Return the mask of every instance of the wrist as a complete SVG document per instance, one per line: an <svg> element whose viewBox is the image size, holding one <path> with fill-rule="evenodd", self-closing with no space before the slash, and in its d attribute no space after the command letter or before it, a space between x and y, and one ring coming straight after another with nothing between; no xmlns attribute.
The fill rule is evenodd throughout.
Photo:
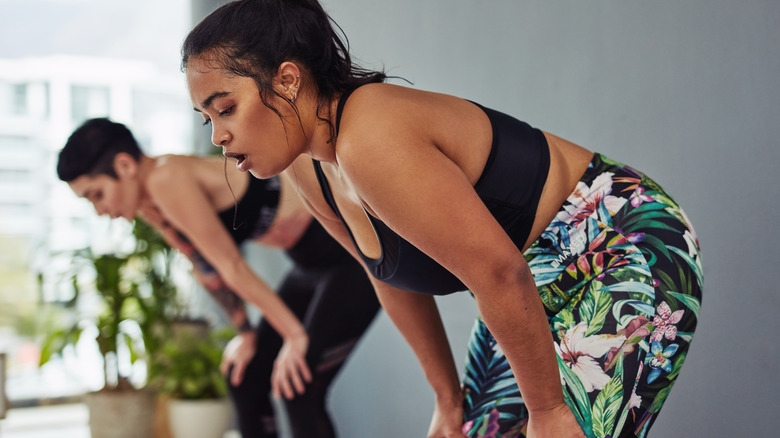
<svg viewBox="0 0 780 438"><path fill-rule="evenodd" d="M563 413L569 413L570 411L569 407L562 399L560 402L543 407L531 409L528 409L529 417L541 418L548 417L554 417Z"/></svg>
<svg viewBox="0 0 780 438"><path fill-rule="evenodd" d="M308 334L303 329L299 330L292 331L283 336L284 341L287 342L299 340L304 340L308 341Z"/></svg>
<svg viewBox="0 0 780 438"><path fill-rule="evenodd" d="M237 327L237 329L238 333L244 335L242 334L249 333L254 334L254 328L247 318Z"/></svg>
<svg viewBox="0 0 780 438"><path fill-rule="evenodd" d="M463 404L463 396L462 392L459 387L456 392L453 388L453 390L443 391L437 391L435 395L435 399L437 406L444 409L453 408L462 408Z"/></svg>

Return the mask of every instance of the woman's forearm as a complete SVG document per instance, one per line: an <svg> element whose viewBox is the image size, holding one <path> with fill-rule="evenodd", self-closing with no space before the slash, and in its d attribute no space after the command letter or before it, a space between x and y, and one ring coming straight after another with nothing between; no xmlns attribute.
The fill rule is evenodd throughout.
<svg viewBox="0 0 780 438"><path fill-rule="evenodd" d="M228 316L232 324L241 332L254 331L249 319L244 302L236 293L229 289L222 279L215 273L203 273L195 270L194 274L196 278Z"/></svg>
<svg viewBox="0 0 780 438"><path fill-rule="evenodd" d="M554 343L542 302L538 297L538 293L528 266L523 264L520 272L509 276L503 284L497 284L488 289L474 292L481 315L486 325L501 347L510 364L526 405L530 413L551 409L564 403Z"/></svg>
<svg viewBox="0 0 780 438"><path fill-rule="evenodd" d="M424 373L436 396L437 402L445 406L450 405L460 407L462 400L459 378L455 366L450 347L434 298L430 296L395 289L380 283L377 287L375 282L378 297L384 309L411 347L422 366Z"/></svg>
<svg viewBox="0 0 780 438"><path fill-rule="evenodd" d="M302 323L272 289L256 275L243 260L231 265L229 269L223 267L219 272L226 271L222 276L228 287L246 301L256 306L260 311L264 319L285 339L305 335L305 330Z"/></svg>
<svg viewBox="0 0 780 438"><path fill-rule="evenodd" d="M243 300L228 287L216 271L184 236L169 227L162 227L161 235L168 244L189 259L193 266L193 274L197 281L205 288L227 315L239 332L253 331Z"/></svg>

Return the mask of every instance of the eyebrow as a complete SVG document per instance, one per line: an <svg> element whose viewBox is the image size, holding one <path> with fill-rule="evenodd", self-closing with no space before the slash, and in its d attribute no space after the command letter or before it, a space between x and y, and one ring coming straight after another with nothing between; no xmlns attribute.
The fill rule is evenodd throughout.
<svg viewBox="0 0 780 438"><path fill-rule="evenodd" d="M215 99L227 96L230 93L226 92L222 91L223 92L215 92L205 99L202 101L201 106L203 109L207 109L212 104ZM197 108L193 108L195 112L200 112L202 111Z"/></svg>

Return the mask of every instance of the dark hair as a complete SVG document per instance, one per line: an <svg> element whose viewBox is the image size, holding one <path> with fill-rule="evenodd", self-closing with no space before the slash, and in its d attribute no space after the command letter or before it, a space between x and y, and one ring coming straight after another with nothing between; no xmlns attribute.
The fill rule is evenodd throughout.
<svg viewBox="0 0 780 438"><path fill-rule="evenodd" d="M219 8L202 20L189 34L183 43L181 68L185 71L191 57L209 53L218 66L236 75L253 78L257 84L262 102L279 114L266 100L272 94L288 100L271 89L271 81L282 62L291 61L300 63L316 86L319 98L317 113L336 95L365 84L385 81L387 77L384 72L366 70L352 63L348 50L348 42L345 35L343 41L335 31L334 26L342 31L316 0L239 0L227 4Z"/></svg>
<svg viewBox="0 0 780 438"><path fill-rule="evenodd" d="M125 125L111 121L106 118L94 118L86 121L71 134L59 155L57 167L58 176L62 181L70 182L83 175L93 175L104 174L117 179L113 164L115 156L121 152L129 153L137 162L140 158L142 153L132 133Z"/></svg>

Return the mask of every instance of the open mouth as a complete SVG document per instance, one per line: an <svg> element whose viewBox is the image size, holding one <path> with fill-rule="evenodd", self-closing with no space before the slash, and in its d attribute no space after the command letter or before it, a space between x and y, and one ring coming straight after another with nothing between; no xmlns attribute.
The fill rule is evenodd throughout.
<svg viewBox="0 0 780 438"><path fill-rule="evenodd" d="M225 153L226 157L235 159L237 162L237 166L240 166L246 159L246 155L244 154L230 153Z"/></svg>

